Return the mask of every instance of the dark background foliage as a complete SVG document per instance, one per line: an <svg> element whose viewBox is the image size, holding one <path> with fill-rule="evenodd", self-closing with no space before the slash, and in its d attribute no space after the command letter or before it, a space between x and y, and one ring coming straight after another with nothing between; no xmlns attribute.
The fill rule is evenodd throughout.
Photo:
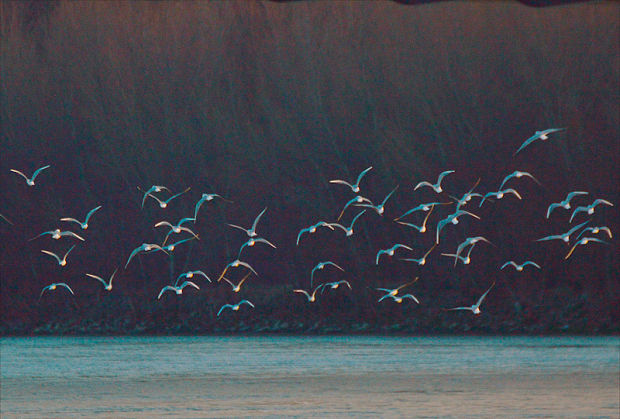
<svg viewBox="0 0 620 419"><path fill-rule="evenodd" d="M377 2L44 2L2 2L0 210L13 224L0 220L2 332L9 333L69 331L101 333L250 330L297 331L318 330L491 331L495 332L618 331L618 244L584 246L565 262L566 244L533 241L541 236L568 231L570 211L558 210L546 221L545 209L574 189L591 192L581 205L602 197L618 204L619 108L619 4L601 1L539 10L508 2L459 2L413 7ZM423 267L388 258L374 266L376 251L401 241L413 245L415 258L432 246L435 224L453 210L452 206L437 207L429 220L430 232L421 235L390 221L411 207L437 198L430 190L412 191L415 184L450 168L457 171L445 179L442 200L465 193L480 178L479 192L493 191L508 173L521 169L535 174L542 186L523 178L511 184L524 196L467 208L481 216L446 228L441 244ZM258 273L237 296L221 283L200 282L201 290L156 298L161 288L187 269L202 269L215 279L247 238L225 222L249 226L263 207L269 207L259 225L258 233L279 246L276 250L258 245L243 252ZM352 194L346 187L327 183L334 178L354 179L361 170L372 165L361 192L377 202L399 184L383 218L369 212L362 217L352 238L324 229L294 245L298 230L320 220L333 221ZM204 203L194 228L202 239L178 247L171 258L161 253L139 256L122 270L130 252L143 242L161 242L163 235L154 222L190 216L202 192L216 192L235 202ZM103 205L63 269L39 250L67 251L70 240L28 239L59 226L78 231L59 217L81 218L96 205ZM344 267L347 273L321 272L321 280L348 279L354 290L328 292L310 306L292 288L308 288L310 269L320 260L332 260ZM422 278L408 290L420 297L421 305L377 303L376 286L396 286L417 276ZM486 235L496 246L479 246L472 254L472 265L455 267L440 252L452 253L464 237ZM150 198L142 211L140 188L163 184L175 191L192 188L163 211ZM478 317L440 310L451 305L471 305L494 280L497 284ZM567 127L546 142L536 142L513 158L514 150L537 129ZM214 318L220 305L243 297L255 301L257 309ZM618 233L618 206L596 209L591 225L606 225ZM543 265L543 271L499 271L499 266L508 259L534 259ZM71 284L76 298L57 291L37 300L42 287L57 280ZM8 169L28 172L50 163L32 188ZM84 273L106 276L121 267L110 294ZM348 209L343 221L348 222L356 212ZM244 273L233 270L231 278L240 279Z"/></svg>

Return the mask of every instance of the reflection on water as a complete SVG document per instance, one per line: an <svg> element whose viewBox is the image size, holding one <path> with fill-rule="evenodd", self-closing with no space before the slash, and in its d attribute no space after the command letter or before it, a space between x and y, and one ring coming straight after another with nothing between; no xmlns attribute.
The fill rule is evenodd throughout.
<svg viewBox="0 0 620 419"><path fill-rule="evenodd" d="M428 415L467 416L589 416L618 417L619 338L615 337L555 337L551 338L505 337L341 337L46 337L1 339L2 417L96 416L107 417L149 417L166 415L188 417L249 416L276 415L309 417L342 416L359 417Z"/></svg>

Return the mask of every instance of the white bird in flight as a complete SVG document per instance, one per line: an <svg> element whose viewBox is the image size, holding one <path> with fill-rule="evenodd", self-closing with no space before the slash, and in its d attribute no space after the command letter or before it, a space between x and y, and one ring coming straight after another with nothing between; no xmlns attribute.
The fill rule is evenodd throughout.
<svg viewBox="0 0 620 419"><path fill-rule="evenodd" d="M460 307L450 308L446 310L467 310L472 311L472 313L477 315L481 313L480 306L482 302L493 287L496 283L494 281L493 283L485 293L480 297L476 303L470 307Z"/></svg>
<svg viewBox="0 0 620 419"><path fill-rule="evenodd" d="M69 292L73 295L75 295L71 288L65 283L53 283L43 288L40 294L40 299L43 294L46 290L52 291L56 290L59 287L63 287L69 290Z"/></svg>
<svg viewBox="0 0 620 419"><path fill-rule="evenodd" d="M56 230L47 231L40 234L30 239L30 241L34 240L39 237L49 234L50 234L53 239L57 240L61 238L62 237L73 237L78 239L82 241L86 241L82 237L70 231L62 231L59 229L54 229Z"/></svg>
<svg viewBox="0 0 620 419"><path fill-rule="evenodd" d="M565 259L568 259L577 247L577 246L581 245L585 245L591 242L596 242L606 244L610 244L606 242L597 238L591 237L583 237L575 243L565 257Z"/></svg>
<svg viewBox="0 0 620 419"><path fill-rule="evenodd" d="M509 180L513 178L520 178L524 176L528 177L535 181L538 185L542 184L532 175L528 172L520 171L515 171L510 174L504 178L504 179L499 187L500 192L505 183Z"/></svg>
<svg viewBox="0 0 620 419"><path fill-rule="evenodd" d="M377 214L382 215L384 212L384 207L387 201L398 188L398 186L392 190L384 199L380 204L375 206L371 203L367 203L355 204L355 206L360 207L365 207L373 209Z"/></svg>
<svg viewBox="0 0 620 419"><path fill-rule="evenodd" d="M64 255L62 259L56 254L50 251L46 250L41 250L41 252L52 256L55 258L60 266L66 266L67 262L66 259L68 255L73 249L76 246L74 245L69 248L69 249Z"/></svg>
<svg viewBox="0 0 620 419"><path fill-rule="evenodd" d="M577 236L576 240L580 240L578 239L586 232L590 232L594 234L597 234L602 231L606 232L609 238L611 239L612 237L612 233L609 227L605 226L598 226L594 227L587 227Z"/></svg>
<svg viewBox="0 0 620 419"><path fill-rule="evenodd" d="M34 180L38 175L40 172L50 167L50 165L46 165L37 169L30 178L20 171L15 169L10 169L10 171L16 173L20 175L25 179L28 186L34 186L35 184Z"/></svg>
<svg viewBox="0 0 620 419"><path fill-rule="evenodd" d="M140 252L150 252L154 251L159 250L163 251L165 253L169 253L157 244L143 243L143 244L134 249L131 253L126 263L125 268L126 268L134 256Z"/></svg>
<svg viewBox="0 0 620 419"><path fill-rule="evenodd" d="M581 212L585 212L590 215L593 214L597 205L602 204L609 206L614 206L614 204L604 199L596 199L593 203L587 206L580 206L576 208L575 209L572 214L569 221L571 223L575 215Z"/></svg>
<svg viewBox="0 0 620 419"><path fill-rule="evenodd" d="M506 267L510 265L514 267L516 271L520 272L523 271L524 267L528 265L531 265L539 269L541 269L541 267L536 263L531 261L527 261L522 264L517 264L516 262L512 261L508 261L502 265L500 269L502 270Z"/></svg>
<svg viewBox="0 0 620 419"><path fill-rule="evenodd" d="M410 299L414 301L419 304L419 300L412 294L408 293L401 296L387 294L381 297L378 301L379 302L380 302L387 298L392 298L395 302L400 304L401 303L406 299Z"/></svg>
<svg viewBox="0 0 620 419"><path fill-rule="evenodd" d="M220 309L217 314L218 317L224 309L229 308L234 311L238 311L241 305L243 304L247 304L254 308L255 307L253 303L245 299L243 300L242 300L238 303L233 305L231 304L224 304Z"/></svg>
<svg viewBox="0 0 620 419"><path fill-rule="evenodd" d="M400 259L401 261L416 262L419 266L424 266L426 262L426 259L428 256L437 245L435 242L432 247L424 254L422 258L406 258Z"/></svg>
<svg viewBox="0 0 620 419"><path fill-rule="evenodd" d="M235 268L240 266L244 266L245 267L251 271L257 276L258 276L257 272L247 263L242 261L238 259L237 259L227 264L217 281L218 282L222 279L223 279L225 274L229 268L233 267Z"/></svg>
<svg viewBox="0 0 620 419"><path fill-rule="evenodd" d="M74 218L70 218L68 217L59 219L61 220L59 221L74 222L80 225L83 230L84 228L84 230L88 228L88 222L90 218L95 212L101 208L101 206L97 206L88 212L84 221L85 222L82 222Z"/></svg>
<svg viewBox="0 0 620 419"><path fill-rule="evenodd" d="M344 272L344 269L335 263L331 261L323 261L325 262L320 262L312 269L311 274L311 278L310 287L312 287L313 281L313 276L316 270L322 270L327 266L333 266L339 270Z"/></svg>
<svg viewBox="0 0 620 419"><path fill-rule="evenodd" d="M556 235L550 235L537 240L535 241L544 241L555 240L557 239L562 240L567 243L568 243L570 239L570 235L572 234L582 227L589 223L589 220L586 221L574 227L568 231L564 233Z"/></svg>
<svg viewBox="0 0 620 419"><path fill-rule="evenodd" d="M399 292L399 291L405 287L414 283L420 278L418 277L417 276L414 280L401 285L395 288L390 289L386 288L374 288L377 290L382 291L386 293L383 297L390 296L396 296Z"/></svg>
<svg viewBox="0 0 620 419"><path fill-rule="evenodd" d="M551 203L548 208L546 218L548 219L551 213L555 208L560 207L564 208L565 209L570 209L571 207L570 202L573 198L574 197L580 195L588 195L588 192L582 191L574 191L567 194L566 198L562 201L558 203Z"/></svg>
<svg viewBox="0 0 620 419"><path fill-rule="evenodd" d="M354 193L358 193L360 191L359 184L364 175L374 167L371 166L361 172L358 177L355 183L353 184L350 183L346 181L337 179L335 180L330 180L329 183L338 184L343 184L349 187Z"/></svg>
<svg viewBox="0 0 620 419"><path fill-rule="evenodd" d="M396 243L398 244L395 244L391 247L387 249L382 249L377 252L376 257L376 263L374 264L378 265L379 260L382 255L385 254L389 256L393 256L396 250L400 248L403 248L411 251L414 250L410 247L404 244Z"/></svg>
<svg viewBox="0 0 620 419"><path fill-rule="evenodd" d="M225 277L221 278L232 286L232 291L236 293L240 292L241 288L241 285L249 278L252 273L253 272L250 272L245 275L241 281L236 284L235 284L231 281Z"/></svg>
<svg viewBox="0 0 620 419"><path fill-rule="evenodd" d="M458 210L463 206L464 206L474 197L478 197L482 198L482 194L478 193L474 193L473 191L478 185L481 179L479 177L477 180L470 190L464 194L463 195L460 199L452 195L448 195L456 202L456 210Z"/></svg>
<svg viewBox="0 0 620 419"><path fill-rule="evenodd" d="M199 275L205 277L210 283L211 281L207 274L200 270L192 270L194 271L190 271L183 273L181 273L177 278L175 282L175 285L177 285L179 280L182 278L188 279L192 279L195 275Z"/></svg>
<svg viewBox="0 0 620 419"><path fill-rule="evenodd" d="M304 233L308 233L311 234L316 232L317 228L322 227L327 227L333 231L335 229L334 228L331 224L324 221L320 221L315 224L305 228L301 229L298 234L297 237L296 245L298 245L301 237Z"/></svg>
<svg viewBox="0 0 620 419"><path fill-rule="evenodd" d="M465 257L464 257L459 254L455 254L441 253L442 256L452 257L455 258L455 264L456 266L456 262L460 260L464 265L467 265L471 263L471 260L470 255L474 248L475 248L475 244L473 244L469 249Z"/></svg>
<svg viewBox="0 0 620 419"><path fill-rule="evenodd" d="M431 202L429 203L424 203L417 206L409 210L400 216L394 219L394 221L396 221L400 220L408 215L418 211L422 211L426 212L431 211L434 207L436 205L446 205L450 204L450 202L446 203L438 202Z"/></svg>
<svg viewBox="0 0 620 419"><path fill-rule="evenodd" d="M416 190L421 187L423 186L427 186L432 188L436 193L441 193L443 190L441 186L441 183L444 177L450 174L456 172L453 170L449 170L441 173L438 177L437 182L433 184L427 181L423 181L418 183L415 187L414 190Z"/></svg>
<svg viewBox="0 0 620 419"><path fill-rule="evenodd" d="M332 289L337 289L341 284L345 284L349 289L353 289L352 288L349 282L345 280L339 280L339 281L324 283L323 286L321 293L323 293L326 287L327 288L328 287Z"/></svg>
<svg viewBox="0 0 620 419"><path fill-rule="evenodd" d="M256 229L258 223L260 219L267 209L267 207L265 207L258 215L255 219L250 229L247 229L243 227L236 225L228 223L229 226L239 229L243 231L250 237L255 237L257 236Z"/></svg>
<svg viewBox="0 0 620 419"><path fill-rule="evenodd" d="M184 194L190 190L192 188L188 187L183 191L171 196L165 200L162 200L157 197L151 193L147 193L146 195L156 200L159 204L160 208L167 208L168 204L174 199Z"/></svg>
<svg viewBox="0 0 620 419"><path fill-rule="evenodd" d="M277 248L276 246L267 240L263 238L249 238L240 248L238 255L238 259L239 259L244 248L248 247L252 247L257 243L262 243L266 244L275 249Z"/></svg>
<svg viewBox="0 0 620 419"><path fill-rule="evenodd" d="M489 197L493 197L497 199L501 199L507 194L512 194L516 196L520 201L522 198L519 193L515 190L511 188L508 188L504 190L500 190L496 192L490 192L484 195L481 201L480 202L479 207L481 207L484 201Z"/></svg>
<svg viewBox="0 0 620 419"><path fill-rule="evenodd" d="M170 191L167 187L159 185L154 185L146 191L143 191L140 187L136 187L142 192L144 192L141 207L143 208L147 196L151 195L153 193L158 193L164 190Z"/></svg>
<svg viewBox="0 0 620 419"><path fill-rule="evenodd" d="M207 201L212 201L215 197L219 198L227 202L231 203L234 202L222 197L221 195L214 193L206 194L208 193L203 193L201 197L195 206L194 221L194 223L197 217L199 210L203 203Z"/></svg>
<svg viewBox="0 0 620 419"><path fill-rule="evenodd" d="M432 212L434 206L433 204L424 219L422 225L418 226L412 223L405 222L395 219L395 222L402 225L416 229L419 233L425 233L427 230L426 224L429 217Z"/></svg>
<svg viewBox="0 0 620 419"><path fill-rule="evenodd" d="M302 289L294 289L293 292L297 293L301 293L305 295L307 298L308 302L312 303L316 301L316 294L318 290L322 288L325 284L320 284L315 288L311 294L307 291Z"/></svg>
<svg viewBox="0 0 620 419"><path fill-rule="evenodd" d="M348 227L343 226L342 224L336 223L330 223L328 224L332 227L337 227L341 229L345 232L346 236L348 237L352 235L354 231L353 228L355 223L360 216L366 212L366 210L363 210L355 216Z"/></svg>
<svg viewBox="0 0 620 419"><path fill-rule="evenodd" d="M107 282L102 278L99 276L93 274L89 274L87 273L86 275L99 281L103 284L105 290L110 291L112 290L112 282L114 277L118 270L117 268L112 274Z"/></svg>
<svg viewBox="0 0 620 419"><path fill-rule="evenodd" d="M371 200L362 196L358 195L346 203L339 215L336 221L340 221L345 211L350 205L354 204L358 204L365 203L372 204Z"/></svg>
<svg viewBox="0 0 620 419"><path fill-rule="evenodd" d="M185 281L179 286L173 286L169 285L162 288L158 296L158 300L160 299L163 294L167 291L173 291L178 295L182 294L183 290L186 286L190 286L195 288L199 290L200 288L194 282L190 281Z"/></svg>
<svg viewBox="0 0 620 419"><path fill-rule="evenodd" d="M548 139L549 134L567 129L565 128L551 128L541 131L536 131L534 135L524 141L517 151L515 152L513 156L515 155L527 146L533 142L539 139L543 141Z"/></svg>
<svg viewBox="0 0 620 419"><path fill-rule="evenodd" d="M173 252L176 248L179 245L185 242L186 242L197 239L197 237L191 237L163 246L162 245L162 250L166 251L167 252Z"/></svg>
<svg viewBox="0 0 620 419"><path fill-rule="evenodd" d="M199 236L195 233L189 228L183 226L184 223L196 220L194 218L187 217L182 219L176 224L172 224L167 221L160 221L153 226L156 228L161 226L165 226L169 228L169 230L167 233L163 242L165 244L167 240L171 234L179 234L184 231L192 235L194 238L199 239Z"/></svg>

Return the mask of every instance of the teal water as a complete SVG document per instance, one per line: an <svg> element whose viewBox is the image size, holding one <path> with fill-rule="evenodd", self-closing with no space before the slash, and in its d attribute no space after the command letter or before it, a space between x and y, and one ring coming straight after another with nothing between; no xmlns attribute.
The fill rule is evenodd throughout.
<svg viewBox="0 0 620 419"><path fill-rule="evenodd" d="M37 337L0 339L1 398L0 411L2 417L235 417L277 416L302 417L410 417L414 416L477 417L509 416L514 417L619 417L620 338L614 337L340 337Z"/></svg>

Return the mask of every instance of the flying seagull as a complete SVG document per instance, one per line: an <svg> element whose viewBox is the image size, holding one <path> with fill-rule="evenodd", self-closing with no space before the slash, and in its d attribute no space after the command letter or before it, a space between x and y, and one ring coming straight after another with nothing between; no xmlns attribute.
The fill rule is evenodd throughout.
<svg viewBox="0 0 620 419"><path fill-rule="evenodd" d="M250 237L255 237L257 236L256 229L258 223L260 219L267 209L267 207L265 207L258 215L255 219L251 227L252 228L247 229L243 227L237 225L231 224L227 224L230 226L239 229L243 231Z"/></svg>
<svg viewBox="0 0 620 419"><path fill-rule="evenodd" d="M411 251L414 250L410 247L404 244L396 243L398 244L395 244L391 247L387 249L382 249L377 252L376 257L376 263L375 263L377 266L380 258L383 254L387 254L389 256L393 256L396 250L400 248L403 248Z"/></svg>
<svg viewBox="0 0 620 419"><path fill-rule="evenodd" d="M54 229L56 230L47 231L42 233L38 235L33 238L29 239L29 241L35 240L35 239L44 235L50 234L53 239L57 240L61 238L62 237L73 237L78 239L82 241L84 241L84 239L80 236L70 231L62 231L59 229Z"/></svg>
<svg viewBox="0 0 620 419"><path fill-rule="evenodd" d="M498 190L502 190L502 188L507 181L513 178L520 178L524 176L528 177L535 181L538 185L542 184L532 175L528 172L519 171L515 171L505 177L501 184Z"/></svg>
<svg viewBox="0 0 620 419"><path fill-rule="evenodd" d="M481 207L484 201L489 197L493 197L497 199L502 199L505 195L510 193L511 194L515 195L520 201L522 198L517 191L511 188L508 188L504 190L500 190L496 192L490 192L484 195L481 201L480 202L479 207Z"/></svg>
<svg viewBox="0 0 620 419"><path fill-rule="evenodd" d="M204 277L205 278L211 283L211 279L207 276L207 274L200 270L192 270L194 271L190 271L183 273L181 273L177 278L175 282L175 285L177 285L179 280L182 278L188 279L192 279L195 275L199 275Z"/></svg>
<svg viewBox="0 0 620 419"><path fill-rule="evenodd" d="M417 258L419 259L413 258L406 258L400 259L401 261L416 262L418 265L423 266L425 265L427 256L431 253L431 252L437 245L435 242L432 247L424 254L422 258Z"/></svg>
<svg viewBox="0 0 620 419"><path fill-rule="evenodd" d="M396 296L402 288L403 288L416 282L419 278L420 277L416 277L414 280L401 285L395 288L390 289L386 288L374 288L377 290L382 291L386 293L383 297L390 296Z"/></svg>
<svg viewBox="0 0 620 419"><path fill-rule="evenodd" d="M470 307L458 307L447 309L448 310L468 310L472 311L476 315L481 313L481 311L479 308L482 302L493 287L495 285L495 281L489 288L479 299L476 303Z"/></svg>
<svg viewBox="0 0 620 419"><path fill-rule="evenodd" d="M164 253L169 253L157 244L143 243L143 244L133 250L130 255L126 263L125 268L126 269L129 263L135 255L139 253L140 252L149 252L159 250L164 251Z"/></svg>
<svg viewBox="0 0 620 419"><path fill-rule="evenodd" d="M387 298L392 298L395 302L400 304L401 303L406 299L410 299L414 301L419 304L419 300L412 294L406 294L401 296L395 295L386 294L379 299L378 302L380 302Z"/></svg>
<svg viewBox="0 0 620 419"><path fill-rule="evenodd" d="M156 200L159 204L160 208L166 208L169 203L174 199L184 194L190 190L192 188L188 187L183 191L171 196L165 200L162 200L157 197L151 193L147 193L146 196L150 197Z"/></svg>
<svg viewBox="0 0 620 419"><path fill-rule="evenodd" d="M355 216L351 222L349 227L346 227L338 223L329 223L329 226L333 227L337 227L343 230L348 238L350 236L354 233L353 227L355 223L360 216L366 212L366 210L363 210Z"/></svg>
<svg viewBox="0 0 620 419"><path fill-rule="evenodd" d="M224 269L217 281L218 282L222 279L223 279L225 274L229 268L233 267L235 268L240 266L244 266L245 267L251 271L257 276L258 276L257 272L247 263L242 261L238 259L236 259L228 264Z"/></svg>
<svg viewBox="0 0 620 419"><path fill-rule="evenodd" d="M535 134L526 140L525 141L514 154L515 155L527 146L533 142L539 139L543 141L547 140L549 134L567 129L565 128L552 128L541 131L536 131Z"/></svg>
<svg viewBox="0 0 620 419"><path fill-rule="evenodd" d="M420 233L425 233L427 229L426 226L427 221L434 207L434 204L433 204L425 217L421 226L418 226L412 223L403 222L401 221L395 220L396 223L410 227L415 229Z"/></svg>
<svg viewBox="0 0 620 419"><path fill-rule="evenodd" d="M345 211L350 205L355 204L359 204L363 203L372 204L372 202L367 198L358 195L346 203L339 215L336 221L340 221Z"/></svg>
<svg viewBox="0 0 620 419"><path fill-rule="evenodd" d="M242 300L238 303L233 305L231 304L224 304L220 309L217 314L218 317L224 309L229 308L234 311L238 311L241 305L243 304L247 304L254 308L254 304L249 301L245 299L243 300Z"/></svg>
<svg viewBox="0 0 620 419"><path fill-rule="evenodd" d="M236 293L240 292L241 288L241 286L249 277L252 273L253 272L248 272L239 283L235 284L231 281L225 277L221 278L232 286L232 291Z"/></svg>
<svg viewBox="0 0 620 419"><path fill-rule="evenodd" d="M350 183L343 180L335 179L337 180L330 180L329 183L338 184L343 184L351 188L351 189L354 193L358 193L360 191L359 184L361 180L366 173L372 169L372 166L371 166L361 172L358 177L355 183L353 184Z"/></svg>
<svg viewBox="0 0 620 419"><path fill-rule="evenodd" d="M10 171L16 173L20 175L25 179L28 186L34 186L35 184L34 180L40 172L50 167L50 165L46 165L37 169L30 178L20 171L15 169L10 169Z"/></svg>
<svg viewBox="0 0 620 419"><path fill-rule="evenodd" d="M398 188L398 186L392 190L384 199L381 203L382 204L376 205L376 206L371 203L367 203L355 204L355 206L360 207L364 207L371 208L377 212L377 214L382 215L384 212L384 206L388 200L392 195Z"/></svg>
<svg viewBox="0 0 620 419"><path fill-rule="evenodd" d="M63 287L69 290L69 292L73 295L75 295L71 288L65 283L53 283L43 288L40 294L40 299L41 297L45 291L50 290L48 291L53 291L57 289L57 287Z"/></svg>
<svg viewBox="0 0 620 419"><path fill-rule="evenodd" d="M73 222L74 222L80 225L82 229L87 229L88 227L88 222L90 218L95 212L101 208L101 206L97 206L88 212L84 221L85 222L82 222L74 218L68 218L70 217L65 218L61 218L60 221Z"/></svg>
<svg viewBox="0 0 620 419"><path fill-rule="evenodd" d="M304 233L308 233L311 234L316 232L317 228L322 227L327 227L332 230L334 230L334 227L330 224L324 221L320 221L315 224L306 228L301 229L298 234L297 237L296 245L298 245L301 237Z"/></svg>
<svg viewBox="0 0 620 419"><path fill-rule="evenodd" d="M583 238L576 242L565 257L565 259L568 259L574 251L578 245L585 245L589 243L590 242L597 242L605 244L610 244L606 242L597 238L591 237L583 237Z"/></svg>
<svg viewBox="0 0 620 419"><path fill-rule="evenodd" d="M194 223L197 216L200 208L204 202L208 201L212 201L216 197L221 199L227 202L231 203L234 202L229 200L225 198L224 198L220 195L215 193L207 194L208 193L203 193L201 197L195 206L194 219Z"/></svg>
<svg viewBox="0 0 620 419"><path fill-rule="evenodd" d="M572 214L569 221L571 223L575 215L581 212L585 212L590 215L593 214L597 205L602 204L609 206L614 206L614 204L606 200L602 199L596 199L593 203L587 206L580 206L576 208L575 209Z"/></svg>
<svg viewBox="0 0 620 419"><path fill-rule="evenodd" d="M118 270L117 268L112 274L107 282L104 279L99 276L87 273L86 275L99 281L103 284L105 290L110 291L112 290L112 281L114 277Z"/></svg>
<svg viewBox="0 0 620 419"><path fill-rule="evenodd" d="M465 210L458 210L453 213L449 215L444 219L440 220L437 225L436 236L436 244L439 244L439 236L440 232L443 228L445 226L450 223L455 225L459 223L458 217L464 215L468 215L480 220L480 217L472 213Z"/></svg>
<svg viewBox="0 0 620 419"><path fill-rule="evenodd" d="M516 262L512 261L508 261L502 265L500 269L502 270L506 267L510 265L514 267L516 271L520 272L523 271L524 267L528 265L531 265L539 269L541 269L541 267L536 263L531 261L527 261L522 264L517 264Z"/></svg>
<svg viewBox="0 0 620 419"><path fill-rule="evenodd" d="M318 290L322 288L325 284L319 284L314 290L311 294L307 291L302 289L294 289L293 292L298 293L303 293L307 298L308 302L312 303L316 301L316 294Z"/></svg>
<svg viewBox="0 0 620 419"><path fill-rule="evenodd" d="M267 240L263 238L249 238L240 248L238 255L238 258L240 258L242 252L245 247L252 247L257 243L263 243L268 245L275 249L277 247L276 246Z"/></svg>
<svg viewBox="0 0 620 419"><path fill-rule="evenodd" d="M609 227L605 226L599 226L595 227L587 227L577 236L576 240L580 240L578 239L586 232L592 232L593 234L597 234L602 231L606 232L609 238L611 239L612 237L612 233Z"/></svg>
<svg viewBox="0 0 620 419"><path fill-rule="evenodd" d="M41 252L52 256L55 258L60 266L65 266L67 263L66 259L68 255L73 249L75 246L74 244L64 255L62 259L56 254L50 251L46 250L41 250Z"/></svg>
<svg viewBox="0 0 620 419"><path fill-rule="evenodd" d="M434 184L429 183L431 182L425 181L420 182L415 186L414 190L416 190L421 187L423 186L427 186L432 188L436 193L441 193L443 190L441 186L441 183L444 177L450 174L456 172L453 170L449 170L443 172L439 175L436 183Z"/></svg>
<svg viewBox="0 0 620 419"><path fill-rule="evenodd" d="M162 288L158 296L158 300L160 299L163 294L167 291L173 291L178 295L182 294L183 290L186 286L190 286L195 288L199 290L200 288L194 282L190 281L185 281L179 286L173 286L169 285Z"/></svg>

